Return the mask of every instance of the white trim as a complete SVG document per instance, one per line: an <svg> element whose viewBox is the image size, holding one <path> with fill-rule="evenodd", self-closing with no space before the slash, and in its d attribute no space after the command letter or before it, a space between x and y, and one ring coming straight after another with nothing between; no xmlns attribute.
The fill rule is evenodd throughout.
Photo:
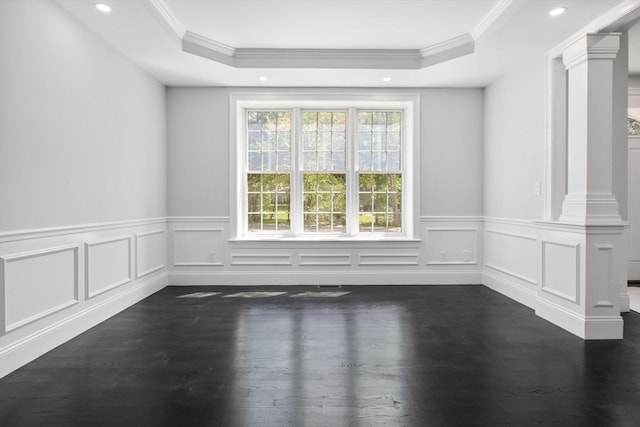
<svg viewBox="0 0 640 427"><path fill-rule="evenodd" d="M514 233L509 231L501 230L489 229L485 229L486 233L489 233L503 235L510 237L520 238L521 239L533 241L537 241L537 235L529 235L518 233Z"/></svg>
<svg viewBox="0 0 640 427"><path fill-rule="evenodd" d="M488 217L484 217L484 223L494 223L514 226L535 228L536 224L536 220L528 220L508 218L496 217L490 217L486 216Z"/></svg>
<svg viewBox="0 0 640 427"><path fill-rule="evenodd" d="M93 242L85 242L85 299L88 300L116 288L131 282L132 280L132 237L128 235L126 236L121 236ZM120 241L127 241L128 251L128 277L119 281L106 286L94 292L90 292L90 279L89 275L90 271L89 266L90 252L90 248L101 245L111 243L117 242Z"/></svg>
<svg viewBox="0 0 640 427"><path fill-rule="evenodd" d="M581 278L580 276L581 266L580 262L581 258L581 244L579 243L572 244L556 242L548 240L542 239L540 241L540 290L575 304L579 304L580 296L580 284ZM573 249L575 258L574 262L575 274L575 283L571 284L575 287L575 296L570 295L561 291L546 286L546 270L545 257L547 245L553 245Z"/></svg>
<svg viewBox="0 0 640 427"><path fill-rule="evenodd" d="M602 32L614 32L623 28L627 23L640 16L640 0L625 0L617 5L577 31L558 45L548 51L546 55L550 58L558 58L566 48L581 38L586 34Z"/></svg>
<svg viewBox="0 0 640 427"><path fill-rule="evenodd" d="M145 276L160 270L166 267L166 264L159 264L144 271L140 272L139 269L139 239L142 237L147 237L153 235L162 234L164 238L165 229L155 230L146 232L136 233L134 234L135 238L135 242L136 272L135 278L139 279ZM166 253L166 244L165 246L165 255ZM162 240L166 242L166 238Z"/></svg>
<svg viewBox="0 0 640 427"><path fill-rule="evenodd" d="M352 255L348 253L341 253L327 254L318 253L314 254L300 254L298 266L351 266ZM310 259L310 261L305 261L305 258ZM320 261L320 259L326 259L326 261Z"/></svg>
<svg viewBox="0 0 640 427"><path fill-rule="evenodd" d="M420 159L420 93L411 94L392 92L362 94L356 93L296 92L276 92L266 93L230 93L230 178L231 240L305 239L307 235L284 236L274 235L245 234L245 179L244 174L246 158L245 111L249 109L287 109L292 111L292 143L295 142L296 120L293 113L301 108L352 110L357 108L399 110L403 110L403 142L402 146L403 172L403 192L414 197L403 197L403 233L383 235L381 240L401 238L413 238L418 229L419 218L415 214L415 210L419 205ZM328 240L343 240L345 236L340 236L309 234L310 240L321 238ZM291 173L294 181L301 168L296 168L293 164ZM292 196L292 209L301 202ZM358 142L352 139L347 144L349 148ZM293 149L291 155L294 162L296 153ZM296 231L292 220L292 234ZM356 238L361 238L364 233L360 233ZM352 164L356 161L350 156Z"/></svg>
<svg viewBox="0 0 640 427"><path fill-rule="evenodd" d="M267 275L262 271L225 271L221 272L199 271L179 272L175 271L169 272L169 280L170 286L225 286L288 285L333 285L337 284L348 285L482 285L482 270L431 270L383 270L373 269L365 271L361 270L347 270L339 267L334 270L310 271L269 271Z"/></svg>
<svg viewBox="0 0 640 427"><path fill-rule="evenodd" d="M537 288L536 280L500 267L494 265L489 263L484 266L491 269L495 270L506 275L525 282Z"/></svg>
<svg viewBox="0 0 640 427"><path fill-rule="evenodd" d="M419 253L404 253L400 254L394 253L385 253L381 254L379 253L371 254L361 253L358 257L358 266L397 266L401 265L410 266L418 266ZM415 261L405 260L400 259L410 259L415 257ZM374 261L379 258L382 261ZM401 260L393 261L393 259L399 259ZM368 261L365 259L371 259Z"/></svg>
<svg viewBox="0 0 640 427"><path fill-rule="evenodd" d="M223 266L224 264L220 262L176 262L175 259L178 252L176 245L176 234L183 232L198 232L219 233L222 242L225 240L222 238L224 235L224 228L201 228L194 227L190 228L172 228L173 236L172 243L173 255L173 261L172 265L177 267L194 266Z"/></svg>
<svg viewBox="0 0 640 427"><path fill-rule="evenodd" d="M167 5L164 0L148 0L152 7L172 30L177 37L181 39L185 35L186 31L183 26Z"/></svg>
<svg viewBox="0 0 640 427"><path fill-rule="evenodd" d="M475 42L512 4L514 0L499 0L493 8L474 26L470 33L465 33L419 49L313 49L245 48L236 48L185 29L163 0L148 0L157 16L170 28L182 45L182 51L238 68L322 68L381 69L421 69L473 53Z"/></svg>
<svg viewBox="0 0 640 427"><path fill-rule="evenodd" d="M87 224L68 226L29 229L0 232L0 243L4 243L49 237L60 236L80 233L101 231L118 228L127 228L162 223L166 223L167 219L166 217L134 220Z"/></svg>
<svg viewBox="0 0 640 427"><path fill-rule="evenodd" d="M150 279L87 308L33 333L0 349L0 378L21 367L47 352L91 328L167 286L169 274L165 273Z"/></svg>
<svg viewBox="0 0 640 427"><path fill-rule="evenodd" d="M79 303L79 245L73 244L44 249L19 253L0 257L0 287L2 290L2 298L0 307L4 310L0 320L1 332L7 333L63 310ZM61 303L55 306L26 318L10 324L8 323L7 314L6 285L7 287L6 270L6 265L11 262L66 252L73 251L73 273L74 277L73 290L73 299Z"/></svg>
<svg viewBox="0 0 640 427"><path fill-rule="evenodd" d="M250 254L248 253L236 254L231 253L231 266L238 266L292 266L293 264L292 260L294 256L291 254L264 254L260 253ZM242 261L242 259L249 259L246 261ZM262 260L264 261L257 261Z"/></svg>
<svg viewBox="0 0 640 427"><path fill-rule="evenodd" d="M172 217L167 217L167 222L170 224L174 223L187 222L193 223L210 222L230 222L230 216L174 216Z"/></svg>
<svg viewBox="0 0 640 427"><path fill-rule="evenodd" d="M483 273L483 279L482 283L487 287L530 308L534 309L536 306L536 290L527 288L511 278L500 275L485 269Z"/></svg>
<svg viewBox="0 0 640 427"><path fill-rule="evenodd" d="M623 319L619 316L583 316L545 299L537 298L536 315L585 340L604 339L623 339Z"/></svg>
<svg viewBox="0 0 640 427"><path fill-rule="evenodd" d="M472 50L474 43L474 38L470 33L465 33L460 35L423 48L419 50L421 57L428 58L438 54L452 50L463 46L470 45Z"/></svg>
<svg viewBox="0 0 640 427"><path fill-rule="evenodd" d="M419 219L422 222L484 222L484 216L420 216Z"/></svg>
<svg viewBox="0 0 640 427"><path fill-rule="evenodd" d="M227 56L233 57L237 50L236 48L230 46L225 44L193 32L186 30L182 38L182 42L192 43L209 50L214 51Z"/></svg>
<svg viewBox="0 0 640 427"><path fill-rule="evenodd" d="M502 15L513 2L513 0L500 0L496 2L496 3L486 16L471 30L471 36L474 40L478 40L492 24L496 22L498 18Z"/></svg>

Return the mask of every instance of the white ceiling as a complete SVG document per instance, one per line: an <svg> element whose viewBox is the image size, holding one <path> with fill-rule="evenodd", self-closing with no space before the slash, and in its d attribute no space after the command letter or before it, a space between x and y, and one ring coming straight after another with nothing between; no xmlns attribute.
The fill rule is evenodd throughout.
<svg viewBox="0 0 640 427"><path fill-rule="evenodd" d="M55 0L66 10L142 68L168 86L249 86L382 87L443 86L484 87L509 68L531 60L540 60L545 52L617 4L619 0L282 0L104 0L114 11L107 15L96 12L93 0ZM339 68L347 63L354 48L378 55L366 68ZM417 69L394 69L394 55L403 52L426 59ZM316 49L331 49L337 56L325 63L319 62ZM233 66L234 56L244 50L251 52L251 61ZM560 4L568 7L567 13L552 19L546 12ZM186 33L200 44L185 51L181 40ZM293 61L279 63L282 52L287 54L298 48ZM304 55L314 55L315 62L300 62ZM267 76L267 82L258 81L258 76ZM391 82L383 82L382 77L392 77ZM292 65L301 68L281 68Z"/></svg>
<svg viewBox="0 0 640 427"><path fill-rule="evenodd" d="M460 1L442 0L423 1L409 0L324 0L320 1L304 0L230 0L196 1L164 0L177 19L188 30L236 48L281 48L420 49L467 33L485 17L497 2L493 0Z"/></svg>

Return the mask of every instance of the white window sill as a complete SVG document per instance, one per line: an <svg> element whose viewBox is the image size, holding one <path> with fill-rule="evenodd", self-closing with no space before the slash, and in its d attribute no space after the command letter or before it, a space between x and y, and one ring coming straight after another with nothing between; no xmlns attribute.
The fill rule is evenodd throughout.
<svg viewBox="0 0 640 427"><path fill-rule="evenodd" d="M229 239L229 242L329 242L333 243L338 242L419 242L423 240L410 237L398 235L379 235L367 236L340 236L332 235L310 236L287 236L265 235L249 235L243 236L233 239Z"/></svg>

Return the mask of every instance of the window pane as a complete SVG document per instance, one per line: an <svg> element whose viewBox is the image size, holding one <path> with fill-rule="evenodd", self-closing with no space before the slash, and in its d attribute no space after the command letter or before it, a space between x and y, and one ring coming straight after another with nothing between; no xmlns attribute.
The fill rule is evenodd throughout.
<svg viewBox="0 0 640 427"><path fill-rule="evenodd" d="M311 232L342 233L346 232L346 174L309 173L303 175L304 208L303 217L305 232Z"/></svg>
<svg viewBox="0 0 640 427"><path fill-rule="evenodd" d="M290 160L291 144L291 112L287 111L249 111L247 114L247 145L248 153L247 164L248 170L253 172L268 171L289 171L291 168L291 162L286 160L287 156ZM277 157L283 156L282 161Z"/></svg>
<svg viewBox="0 0 640 427"><path fill-rule="evenodd" d="M346 166L345 153L334 153L333 158L333 170L345 170Z"/></svg>
<svg viewBox="0 0 640 427"><path fill-rule="evenodd" d="M358 131L361 131L370 132L372 128L372 118L373 114L370 112L361 112L359 113L358 114Z"/></svg>
<svg viewBox="0 0 640 427"><path fill-rule="evenodd" d="M290 164L291 162L291 158L290 153L286 152L282 153L278 153L278 167L277 169L281 171L286 170L290 170L291 166Z"/></svg>
<svg viewBox="0 0 640 427"><path fill-rule="evenodd" d="M262 174L247 174L247 218L248 232L256 233L261 232L290 232L290 174L260 173Z"/></svg>
<svg viewBox="0 0 640 427"><path fill-rule="evenodd" d="M302 113L303 131L303 170L308 171L343 171L346 165L340 161L334 161L336 155L341 154L346 157L346 112L334 111L305 111Z"/></svg>
<svg viewBox="0 0 640 427"><path fill-rule="evenodd" d="M359 208L358 219L360 232L402 232L401 200L402 196L402 178L401 174L378 173L374 174L359 174Z"/></svg>
<svg viewBox="0 0 640 427"><path fill-rule="evenodd" d="M358 111L358 165L360 171L399 171L401 163L400 157L401 147L401 112L376 112Z"/></svg>
<svg viewBox="0 0 640 427"><path fill-rule="evenodd" d="M387 166L389 171L399 171L401 170L400 163L400 153L398 152L388 152L387 157Z"/></svg>

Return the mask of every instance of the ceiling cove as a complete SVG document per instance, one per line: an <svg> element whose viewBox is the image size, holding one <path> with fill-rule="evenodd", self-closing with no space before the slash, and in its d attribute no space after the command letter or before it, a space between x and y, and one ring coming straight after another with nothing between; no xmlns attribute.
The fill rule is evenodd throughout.
<svg viewBox="0 0 640 427"><path fill-rule="evenodd" d="M237 68L321 68L344 69L390 69L413 70L421 69L473 53L475 49L475 43L484 32L504 13L515 0L498 0L494 6L469 33L466 33L420 49L315 49L271 48L236 48L188 30L179 21L164 0L148 0L154 13L178 38L182 51Z"/></svg>

